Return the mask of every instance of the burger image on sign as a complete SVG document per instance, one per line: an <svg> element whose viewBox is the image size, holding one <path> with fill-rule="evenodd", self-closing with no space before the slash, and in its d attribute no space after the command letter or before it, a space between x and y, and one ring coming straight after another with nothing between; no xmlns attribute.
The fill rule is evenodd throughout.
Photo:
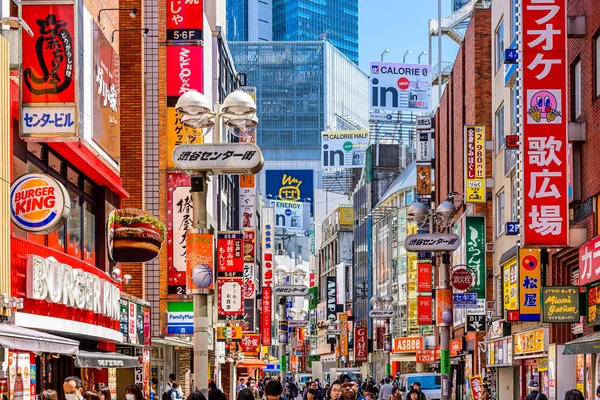
<svg viewBox="0 0 600 400"><path fill-rule="evenodd" d="M158 256L165 238L165 225L145 210L129 208L115 210L109 215L108 226L108 244L109 256L114 262L123 263L138 263L150 261Z"/></svg>
<svg viewBox="0 0 600 400"><path fill-rule="evenodd" d="M16 226L28 232L39 234L47 234L56 231L66 220L70 211L70 198L66 189L60 182L49 176L41 174L25 174L16 179L10 187L10 197L11 219Z"/></svg>

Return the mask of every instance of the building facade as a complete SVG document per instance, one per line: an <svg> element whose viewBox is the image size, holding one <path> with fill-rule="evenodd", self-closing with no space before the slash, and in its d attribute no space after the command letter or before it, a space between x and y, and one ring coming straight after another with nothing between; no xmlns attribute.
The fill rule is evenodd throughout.
<svg viewBox="0 0 600 400"><path fill-rule="evenodd" d="M227 30L227 40L231 42L236 41L271 41L273 38L272 13L272 0L235 0L227 2L226 16Z"/></svg>

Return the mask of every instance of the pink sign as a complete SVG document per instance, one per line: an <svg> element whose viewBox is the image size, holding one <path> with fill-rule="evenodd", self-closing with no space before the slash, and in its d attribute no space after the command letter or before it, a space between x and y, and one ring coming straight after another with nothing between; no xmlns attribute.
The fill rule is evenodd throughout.
<svg viewBox="0 0 600 400"><path fill-rule="evenodd" d="M600 236L597 237L587 242L580 246L579 251L580 280L579 285L583 286L596 281L600 280Z"/></svg>
<svg viewBox="0 0 600 400"><path fill-rule="evenodd" d="M167 46L167 97L178 97L191 90L196 90L202 93L204 92L203 83L203 48L200 46L190 46L185 45L181 46Z"/></svg>
<svg viewBox="0 0 600 400"><path fill-rule="evenodd" d="M367 343L368 338L367 337L367 328L360 327L356 327L354 337L354 358L356 362L364 362L368 361L368 356L367 352L368 348Z"/></svg>
<svg viewBox="0 0 600 400"><path fill-rule="evenodd" d="M271 299L271 287L266 286L262 288L262 299L260 333L261 331L261 344L264 346L271 346L271 306L272 308Z"/></svg>

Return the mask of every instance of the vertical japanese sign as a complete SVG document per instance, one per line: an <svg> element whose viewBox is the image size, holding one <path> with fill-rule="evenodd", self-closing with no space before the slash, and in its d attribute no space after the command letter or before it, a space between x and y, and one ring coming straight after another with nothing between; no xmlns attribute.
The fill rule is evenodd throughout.
<svg viewBox="0 0 600 400"><path fill-rule="evenodd" d="M433 309L432 304L433 306L432 296L417 296L417 308L418 318L417 320L419 325L430 325L434 322L432 320L433 318Z"/></svg>
<svg viewBox="0 0 600 400"><path fill-rule="evenodd" d="M190 177L184 174L176 173L178 174L168 174L167 181L168 181L167 202L168 212L167 231L167 246L168 254L167 258L168 272L168 294L185 294L186 286L186 231L192 227L193 204L190 191L191 185Z"/></svg>
<svg viewBox="0 0 600 400"><path fill-rule="evenodd" d="M136 323L137 319L136 316L137 308L135 303L129 302L128 307L129 305L129 311L128 318L129 316L128 330L128 334L130 341L130 343L135 344L137 344L137 330Z"/></svg>
<svg viewBox="0 0 600 400"><path fill-rule="evenodd" d="M419 165L418 163L417 167L417 195L430 195L432 191L431 166L429 165Z"/></svg>
<svg viewBox="0 0 600 400"><path fill-rule="evenodd" d="M22 48L21 52L22 62L22 88L20 125L22 138L39 138L73 140L78 136L77 127L77 101L75 80L77 61L77 49L75 39L75 4L54 4L22 3L22 18L33 31L33 37L22 34Z"/></svg>
<svg viewBox="0 0 600 400"><path fill-rule="evenodd" d="M540 253L540 249L519 249L519 297L520 321L540 321L541 305L541 274Z"/></svg>
<svg viewBox="0 0 600 400"><path fill-rule="evenodd" d="M257 334L244 334L240 343L241 349L245 356L257 356L259 352L260 348L260 336Z"/></svg>
<svg viewBox="0 0 600 400"><path fill-rule="evenodd" d="M417 290L419 293L426 292L431 292L433 288L433 281L432 260L430 259L417 260L418 273L417 274Z"/></svg>
<svg viewBox="0 0 600 400"><path fill-rule="evenodd" d="M198 229L189 229L186 234L186 243L187 247L186 256L186 286L188 295L214 289L214 261L213 238L212 234L201 233Z"/></svg>
<svg viewBox="0 0 600 400"><path fill-rule="evenodd" d="M354 360L357 362L368 362L368 356L367 349L368 351L367 340L368 340L367 335L367 328L361 327L356 327L354 333Z"/></svg>
<svg viewBox="0 0 600 400"><path fill-rule="evenodd" d="M243 319L244 312L243 281L244 260L243 259L243 233L239 232L223 232L218 234L217 243L217 261L218 283L218 318L222 320L232 320Z"/></svg>
<svg viewBox="0 0 600 400"><path fill-rule="evenodd" d="M486 201L485 190L486 165L485 148L485 126L465 126L465 193L465 203L483 203Z"/></svg>
<svg viewBox="0 0 600 400"><path fill-rule="evenodd" d="M201 41L203 38L202 34L203 24L203 0L187 0L183 2L179 0L167 0L167 41L172 42L186 42Z"/></svg>
<svg viewBox="0 0 600 400"><path fill-rule="evenodd" d="M242 290L243 282L241 278L230 278L218 277L218 320L236 320L243 319L244 309L244 304Z"/></svg>
<svg viewBox="0 0 600 400"><path fill-rule="evenodd" d="M486 280L486 260L485 245L486 241L485 234L485 217L481 216L468 216L466 219L466 227L465 231L466 237L466 265L474 271L474 281L472 293L476 293L478 300L485 300L486 296L486 290L485 286Z"/></svg>
<svg viewBox="0 0 600 400"><path fill-rule="evenodd" d="M519 291L518 288L519 285L518 280L518 269L517 262L513 262L508 264L503 267L503 285L504 305L504 309L508 311L515 311L519 309L518 306Z"/></svg>
<svg viewBox="0 0 600 400"><path fill-rule="evenodd" d="M470 381L472 399L475 400L481 400L483 397L483 388L482 383L481 376L474 376L469 378L469 383Z"/></svg>
<svg viewBox="0 0 600 400"><path fill-rule="evenodd" d="M520 58L520 68L522 75L520 96L526 100L524 105L522 146L523 154L523 208L525 212L522 228L524 247L546 246L551 247L568 245L568 230L569 212L567 190L568 173L567 150L568 146L566 108L567 102L566 81L567 77L566 38L566 0L522 0L521 4L522 28L520 32L521 53Z"/></svg>
<svg viewBox="0 0 600 400"><path fill-rule="evenodd" d="M256 243L255 236L256 234L255 230L244 230L243 233L244 238L243 241L243 249L244 265L243 276L244 282L243 291L245 299L254 299L256 296L257 281L256 283L255 260L255 249Z"/></svg>
<svg viewBox="0 0 600 400"><path fill-rule="evenodd" d="M339 315L340 324L340 328L342 331L342 335L340 335L339 343L340 349L340 356L348 356L349 354L348 339L349 341L348 328L348 320L349 322L348 314L343 313Z"/></svg>
<svg viewBox="0 0 600 400"><path fill-rule="evenodd" d="M600 280L600 236L598 236L580 246L579 251L580 281L580 287L594 282Z"/></svg>
<svg viewBox="0 0 600 400"><path fill-rule="evenodd" d="M263 346L271 346L271 309L272 305L271 292L271 285L273 284L274 250L274 209L270 208L263 208L262 217L262 238L261 242L262 252L262 277L261 282L262 288L261 321L261 342Z"/></svg>

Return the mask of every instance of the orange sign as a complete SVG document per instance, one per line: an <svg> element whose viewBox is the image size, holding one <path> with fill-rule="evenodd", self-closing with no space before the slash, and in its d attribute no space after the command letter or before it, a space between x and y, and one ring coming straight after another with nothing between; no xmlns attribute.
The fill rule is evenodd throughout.
<svg viewBox="0 0 600 400"><path fill-rule="evenodd" d="M339 317L341 329L343 333L339 336L340 352L340 356L349 356L348 337L348 314L340 314Z"/></svg>
<svg viewBox="0 0 600 400"><path fill-rule="evenodd" d="M254 188L255 186L255 176L251 174L246 174L248 175L240 175L240 187L243 188Z"/></svg>
<svg viewBox="0 0 600 400"><path fill-rule="evenodd" d="M416 353L416 362L419 363L429 363L433 362L437 360L435 356L435 350L418 350Z"/></svg>
<svg viewBox="0 0 600 400"><path fill-rule="evenodd" d="M457 338L459 339L454 339L450 340L449 346L450 348L450 356L455 357L453 356L457 356L459 352L463 349L462 346L462 338Z"/></svg>
<svg viewBox="0 0 600 400"><path fill-rule="evenodd" d="M193 293L198 293L202 290L212 290L214 287L214 263L213 234L197 233L194 229L189 229L186 235L186 243L187 255L186 259L187 279L187 291Z"/></svg>
<svg viewBox="0 0 600 400"><path fill-rule="evenodd" d="M414 353L419 350L423 350L424 346L424 342L423 337L404 337L400 338L394 338L393 344L392 353Z"/></svg>

